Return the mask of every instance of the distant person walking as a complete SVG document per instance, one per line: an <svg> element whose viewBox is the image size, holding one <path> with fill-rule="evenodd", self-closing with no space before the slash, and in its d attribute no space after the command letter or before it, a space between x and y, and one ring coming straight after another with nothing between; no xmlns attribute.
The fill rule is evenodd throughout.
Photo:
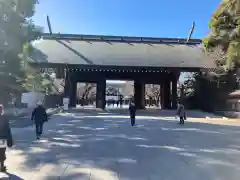
<svg viewBox="0 0 240 180"><path fill-rule="evenodd" d="M11 129L9 123L9 122L6 118L5 119L3 115L4 113L4 109L3 105L0 105L0 164L1 168L0 170L1 172L5 172L6 171L6 167L4 163L6 159L6 148L8 147L12 147L13 143Z"/></svg>
<svg viewBox="0 0 240 180"><path fill-rule="evenodd" d="M186 120L186 115L185 108L183 104L184 103L179 102L181 103L178 103L177 114L179 116L180 120L179 124L184 124L184 120Z"/></svg>
<svg viewBox="0 0 240 180"><path fill-rule="evenodd" d="M33 110L31 120L34 121L36 128L36 135L37 139L40 139L41 134L42 136L43 131L43 127L44 121L45 123L48 119L46 111L44 107L43 106L41 101L40 100L37 104L37 107Z"/></svg>
<svg viewBox="0 0 240 180"><path fill-rule="evenodd" d="M119 99L120 107L121 109L123 105L123 98L124 97L120 96L120 101Z"/></svg>
<svg viewBox="0 0 240 180"><path fill-rule="evenodd" d="M135 124L136 109L135 103L132 101L129 106L129 110L131 122L131 125L134 126Z"/></svg>

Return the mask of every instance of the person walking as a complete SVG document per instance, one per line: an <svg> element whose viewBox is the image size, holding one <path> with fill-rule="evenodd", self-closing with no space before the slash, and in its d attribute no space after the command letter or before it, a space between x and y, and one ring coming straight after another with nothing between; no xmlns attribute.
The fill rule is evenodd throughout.
<svg viewBox="0 0 240 180"><path fill-rule="evenodd" d="M43 127L44 121L45 123L48 119L46 111L44 107L43 106L41 101L40 100L37 104L37 107L33 110L31 118L32 121L34 121L36 128L36 135L37 139L40 139L41 134L42 136L43 131Z"/></svg>
<svg viewBox="0 0 240 180"><path fill-rule="evenodd" d="M9 123L9 121L3 116L4 112L4 108L3 105L0 105L0 167L1 165L0 170L2 172L6 172L6 167L4 163L6 159L6 148L9 147L9 148L12 147L13 143L11 129Z"/></svg>
<svg viewBox="0 0 240 180"><path fill-rule="evenodd" d="M178 105L177 114L179 116L180 120L179 124L184 124L184 120L186 120L186 117L185 108L183 104L183 103L180 102Z"/></svg>
<svg viewBox="0 0 240 180"><path fill-rule="evenodd" d="M120 108L122 108L123 104L123 96L121 94L119 102L120 104Z"/></svg>
<svg viewBox="0 0 240 180"><path fill-rule="evenodd" d="M131 122L131 125L134 126L135 124L136 109L135 103L132 101L129 106L129 110Z"/></svg>

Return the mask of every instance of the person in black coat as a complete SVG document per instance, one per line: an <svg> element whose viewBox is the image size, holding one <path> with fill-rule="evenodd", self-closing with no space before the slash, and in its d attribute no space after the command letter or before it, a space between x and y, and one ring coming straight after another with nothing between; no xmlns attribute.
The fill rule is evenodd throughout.
<svg viewBox="0 0 240 180"><path fill-rule="evenodd" d="M37 105L37 107L33 110L31 118L33 122L34 121L36 128L36 133L37 139L39 139L43 132L43 127L44 121L45 123L48 119L46 111L44 107L43 107L41 102L38 102Z"/></svg>
<svg viewBox="0 0 240 180"><path fill-rule="evenodd" d="M6 159L6 147L12 147L13 143L11 130L10 128L9 121L3 116L4 112L4 108L3 105L0 105L0 166L1 166L0 170L1 172L5 172L6 170L6 165L5 167L4 163Z"/></svg>
<svg viewBox="0 0 240 180"><path fill-rule="evenodd" d="M136 109L135 103L132 101L129 106L129 110L131 122L131 125L134 126L135 124Z"/></svg>

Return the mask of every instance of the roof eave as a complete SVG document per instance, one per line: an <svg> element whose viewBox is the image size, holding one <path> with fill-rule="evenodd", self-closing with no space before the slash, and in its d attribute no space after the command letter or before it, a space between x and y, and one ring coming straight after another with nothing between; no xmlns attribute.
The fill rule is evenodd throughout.
<svg viewBox="0 0 240 180"><path fill-rule="evenodd" d="M200 71L205 68L199 67L155 67L151 66L147 67L137 66L124 66L106 65L93 65L75 64L70 64L58 63L40 62L29 62L29 64L36 67L45 68L66 68L73 69L71 68L84 69L120 69L118 70L125 69L134 69L132 70L141 69L152 70L152 71L156 70L160 70L173 71L180 70L183 72L200 72Z"/></svg>

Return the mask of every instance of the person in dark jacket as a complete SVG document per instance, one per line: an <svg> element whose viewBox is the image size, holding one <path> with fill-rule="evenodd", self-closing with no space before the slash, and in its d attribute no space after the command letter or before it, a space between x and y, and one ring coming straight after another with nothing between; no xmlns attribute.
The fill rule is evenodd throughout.
<svg viewBox="0 0 240 180"><path fill-rule="evenodd" d="M135 125L135 121L136 109L135 103L132 101L129 106L130 120L131 118L131 125L134 126Z"/></svg>
<svg viewBox="0 0 240 180"><path fill-rule="evenodd" d="M4 108L3 105L0 105L0 166L1 166L0 170L1 172L5 172L6 170L6 165L5 167L4 163L6 159L6 147L12 147L13 143L11 130L10 128L9 121L3 116L4 112Z"/></svg>
<svg viewBox="0 0 240 180"><path fill-rule="evenodd" d="M178 117L179 115L180 120L179 124L184 124L184 120L186 120L186 115L185 108L183 104L184 103L179 102L178 104L177 113Z"/></svg>
<svg viewBox="0 0 240 180"><path fill-rule="evenodd" d="M43 127L44 121L45 123L48 119L47 114L45 109L42 105L42 102L39 101L37 104L37 107L33 110L31 118L33 122L34 121L36 128L36 133L37 139L40 139L41 134L42 136L43 131Z"/></svg>

